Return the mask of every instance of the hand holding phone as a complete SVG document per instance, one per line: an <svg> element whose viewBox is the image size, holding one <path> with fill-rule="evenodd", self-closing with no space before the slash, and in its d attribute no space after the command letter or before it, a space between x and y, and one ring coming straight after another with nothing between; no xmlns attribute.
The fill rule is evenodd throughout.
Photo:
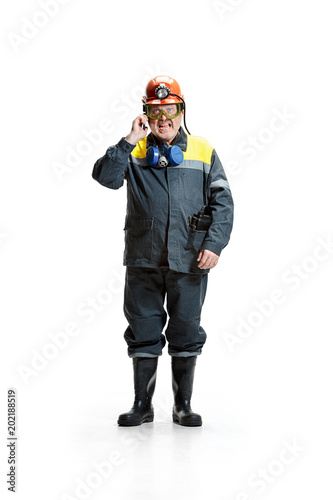
<svg viewBox="0 0 333 500"><path fill-rule="evenodd" d="M132 127L130 132L125 138L126 141L134 145L140 140L147 136L148 122L144 122L143 118L147 119L146 115L141 114L135 118L132 124Z"/></svg>

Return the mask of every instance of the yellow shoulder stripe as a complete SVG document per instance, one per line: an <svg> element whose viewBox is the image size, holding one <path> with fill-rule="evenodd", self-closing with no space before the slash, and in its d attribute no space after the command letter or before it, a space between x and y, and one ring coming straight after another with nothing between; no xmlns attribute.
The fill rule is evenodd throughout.
<svg viewBox="0 0 333 500"><path fill-rule="evenodd" d="M144 138L139 141L138 142L135 147L131 153L135 158L145 158L146 156L146 145L147 137Z"/></svg>
<svg viewBox="0 0 333 500"><path fill-rule="evenodd" d="M210 164L211 163L211 159L213 148L206 140L200 137L188 135L187 138L187 149L184 153L184 160L194 160L201 161L205 163Z"/></svg>
<svg viewBox="0 0 333 500"><path fill-rule="evenodd" d="M201 161L210 165L213 148L205 139L198 136L187 135L187 149L184 153L184 160L194 160ZM146 157L146 145L147 137L139 141L133 150L131 154L136 158L142 159Z"/></svg>

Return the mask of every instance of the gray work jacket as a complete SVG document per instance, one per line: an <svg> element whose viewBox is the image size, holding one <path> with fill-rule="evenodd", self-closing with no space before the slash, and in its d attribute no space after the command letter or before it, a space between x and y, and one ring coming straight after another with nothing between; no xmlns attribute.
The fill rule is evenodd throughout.
<svg viewBox="0 0 333 500"><path fill-rule="evenodd" d="M199 269L197 260L200 249L208 249L219 255L229 240L233 222L233 200L224 170L215 150L205 139L186 134L181 126L180 133L171 145L178 145L184 152L184 161L179 166L153 167L148 166L146 160L146 152L149 146L156 145L152 132L134 146L123 138L115 145L108 148L105 155L95 163L92 175L99 183L111 189L119 189L127 180L127 211L124 228L125 234L125 247L123 265L155 268L165 266L175 271L186 273L206 273L210 270ZM189 218L198 212L205 203L212 209L212 223L207 231L193 230L189 225Z"/></svg>

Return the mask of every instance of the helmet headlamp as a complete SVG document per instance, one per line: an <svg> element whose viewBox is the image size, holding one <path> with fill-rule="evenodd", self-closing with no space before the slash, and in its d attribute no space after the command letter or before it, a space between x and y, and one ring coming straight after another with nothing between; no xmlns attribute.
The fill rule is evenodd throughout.
<svg viewBox="0 0 333 500"><path fill-rule="evenodd" d="M158 99L165 99L170 95L171 91L166 85L162 83L156 88L155 93Z"/></svg>

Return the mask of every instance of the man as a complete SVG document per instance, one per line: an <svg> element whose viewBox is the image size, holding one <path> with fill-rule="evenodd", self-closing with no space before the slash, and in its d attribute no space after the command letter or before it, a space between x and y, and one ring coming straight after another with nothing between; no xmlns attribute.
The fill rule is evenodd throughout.
<svg viewBox="0 0 333 500"><path fill-rule="evenodd" d="M208 142L201 138L186 134L181 125L183 117L186 130L185 103L179 84L171 77L163 75L153 79L148 83L144 100L144 112L134 119L130 133L115 145L108 148L105 155L95 163L92 176L102 185L112 189L119 189L127 180L127 213L125 223L125 241L124 264L126 268L124 299L124 312L129 324L124 335L128 348L128 355L133 358L135 399L131 410L119 416L118 422L119 426L131 426L153 421L152 397L155 389L157 362L167 339L172 369L172 383L174 395L173 421L184 426L202 426L201 416L193 412L190 406L196 360L206 340L206 333L200 325L200 315L206 292L208 272L217 265L221 251L228 244L233 222L233 202L228 182L216 152ZM169 319L165 336L162 332L167 320L167 314L163 306L165 298ZM148 136L148 123L151 131Z"/></svg>

